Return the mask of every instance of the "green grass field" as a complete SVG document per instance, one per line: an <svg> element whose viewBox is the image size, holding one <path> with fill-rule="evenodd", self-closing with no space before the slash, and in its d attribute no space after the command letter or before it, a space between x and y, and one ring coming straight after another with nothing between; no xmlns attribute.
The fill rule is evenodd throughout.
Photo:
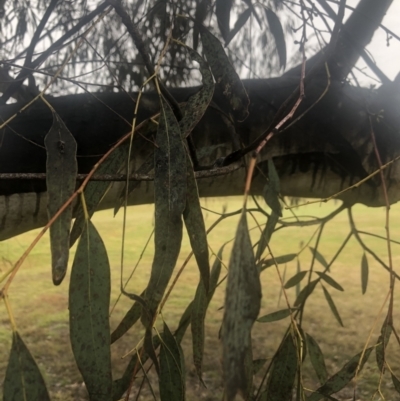
<svg viewBox="0 0 400 401"><path fill-rule="evenodd" d="M51 278L48 236L35 248L18 273L9 290L10 302L18 329L43 373L53 400L85 400L85 392L71 352L68 327L68 276L59 287L54 287ZM353 237L331 268L331 276L344 287L344 293L328 287L344 323L342 328L336 321L324 297L322 289L318 287L308 303L304 317L304 329L318 341L325 355L328 371L331 375L338 370L370 340L370 345L375 344L387 310L387 304L382 308L389 286L389 274L368 254L369 280L366 295L361 294L361 261L363 250ZM190 329L183 342L187 365L187 400L222 400L221 355L218 334L223 314L224 288L222 284L217 290L208 310L206 333L206 347L203 367L206 389L198 382L192 362ZM153 205L128 208L123 279L127 279L134 268L153 229ZM112 269L112 305L119 295L122 213L114 219L110 210L95 214L94 223L106 243ZM199 276L195 262L191 260L182 274L161 315L172 329L176 328L179 319L188 303L193 299ZM273 323L255 323L253 335L254 358L272 357L289 322L287 319ZM274 256L299 252L314 234L317 226L286 228L275 233L270 244ZM379 375L375 360L376 355L372 354L359 378L336 397L341 400L352 399L353 387L358 386L358 400L381 399L378 395L372 398L378 387ZM350 230L346 210L325 226L318 249L327 261L331 259ZM272 267L262 273L263 297L260 316L286 307L276 269ZM144 332L138 324L112 346L115 379L120 376L130 358L124 356L135 348ZM18 259L38 232L34 231L0 243L0 275ZM356 206L354 212L357 229L385 236L385 210ZM3 380L11 344L11 325L3 302L0 306L0 379ZM138 294L145 288L151 268L153 245L151 240L126 290ZM209 244L216 253L224 242L234 237L238 219L238 215L224 221L209 234ZM203 206L218 213L240 209L242 202L240 198L203 200ZM312 204L292 211L299 216L326 216L340 204ZM366 244L388 265L387 241L363 235ZM392 370L400 377L399 345L393 335L389 345L388 360ZM111 315L112 330L117 325L132 302L123 296ZM391 208L391 238L400 242L400 206ZM386 400L400 399L394 389L387 371L380 386ZM304 385L315 388L318 384L309 362L306 362ZM312 254L306 247L299 255L301 270L309 270ZM279 267L286 280L297 272L297 260ZM394 317L394 326L400 331L399 295L396 290ZM400 246L392 243L394 269L399 272ZM185 238L176 272L180 268L190 250L187 238ZM259 236L259 229L254 219L248 217L254 242ZM204 211L207 228L219 217L209 211ZM295 287L286 291L291 302L295 302ZM152 399L149 389L145 387L141 400ZM224 252L224 262L228 262L231 247L227 246ZM265 216L254 214L259 224L265 224ZM314 269L322 271L322 266L316 261ZM284 217L292 216L291 211L284 211ZM310 245L315 247L315 235ZM154 383L156 377L149 375Z"/></svg>

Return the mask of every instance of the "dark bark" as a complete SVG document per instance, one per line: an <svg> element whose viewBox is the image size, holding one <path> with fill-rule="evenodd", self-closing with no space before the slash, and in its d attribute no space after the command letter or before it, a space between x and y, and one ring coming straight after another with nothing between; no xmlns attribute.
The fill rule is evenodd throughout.
<svg viewBox="0 0 400 401"><path fill-rule="evenodd" d="M267 169L267 159L272 157L280 176L282 195L306 197L328 197L358 182L377 170L378 166L371 140L371 129L375 134L383 165L400 155L400 117L395 109L399 99L400 80L384 85L376 91L351 86L343 81L359 56L359 47L365 47L392 1L362 0L352 18L347 21L338 38L338 48L327 58L329 68L335 79L329 82L322 66L316 69L306 81L305 98L293 119L270 141L261 153L252 186L253 194L260 195L263 191ZM225 98L217 87L212 103L205 115L193 132L192 137L200 164L204 168L221 164L220 160L241 147L246 147L267 130L280 107L299 85L298 67L279 78L243 81L250 100L249 116L244 122L235 122ZM135 105L132 96L122 93L98 93L51 98L50 102L77 140L79 173L87 173L98 159L123 135L129 132ZM52 123L52 114L43 102L37 101L0 132L0 173L44 173L46 156L42 141ZM0 240L45 224L47 218L45 209L45 182L38 180L1 180L0 185ZM225 196L243 194L245 169L241 168L225 176L198 179L200 196ZM337 196L348 204L360 202L370 206L385 205L384 195L378 174L361 185ZM152 158L154 139L150 133L148 139L136 134L133 146L133 168L136 172L145 162ZM385 171L390 202L396 202L400 197L398 182L400 178L399 163L395 161ZM143 121L158 111L158 96L154 93L146 93L140 104L138 122ZM152 183L143 182L131 193L129 204L152 202L153 196ZM115 183L100 208L112 208L125 183ZM184 103L199 88L182 88L169 90L178 103ZM0 117L4 120L20 110L21 104L0 107ZM350 41L346 39L355 29L363 33ZM307 67L321 59L322 52L311 59Z"/></svg>

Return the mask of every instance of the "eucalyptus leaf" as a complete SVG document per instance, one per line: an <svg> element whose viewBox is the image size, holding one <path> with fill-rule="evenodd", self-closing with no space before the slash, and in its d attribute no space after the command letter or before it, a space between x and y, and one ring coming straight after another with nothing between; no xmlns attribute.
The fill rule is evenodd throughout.
<svg viewBox="0 0 400 401"><path fill-rule="evenodd" d="M277 265L282 264L290 262L294 259L296 258L297 254L286 254L288 255L283 255L275 257L270 259L264 260L259 264L259 271L261 272L267 268L272 267L270 266L275 266L275 262Z"/></svg>
<svg viewBox="0 0 400 401"><path fill-rule="evenodd" d="M302 271L298 273L297 273L286 282L284 286L285 289L288 289L296 285L303 280L306 275L307 275L308 271Z"/></svg>
<svg viewBox="0 0 400 401"><path fill-rule="evenodd" d="M257 319L258 322L263 323L273 322L276 321L281 320L287 317L297 309L294 308L286 308L263 316Z"/></svg>
<svg viewBox="0 0 400 401"><path fill-rule="evenodd" d="M328 377L327 369L325 363L324 356L316 340L310 335L306 332L306 339L308 347L308 353L313 367L321 384L325 383Z"/></svg>
<svg viewBox="0 0 400 401"><path fill-rule="evenodd" d="M357 371L358 365L359 367L358 373L361 371L365 363L368 359L371 352L374 347L370 347L365 350L365 352L362 358L362 352L356 355L349 361L343 366L341 370L329 378L324 384L308 397L307 397L306 401L318 401L335 393L339 391L345 387L354 377Z"/></svg>
<svg viewBox="0 0 400 401"><path fill-rule="evenodd" d="M156 316L158 308L167 286L179 255L182 238L182 215L186 202L187 179L186 172L186 151L183 145L179 125L168 103L161 97L161 109L159 125L156 139L157 145L154 152L155 156L155 177L154 181L155 197L155 228L154 232L155 252L149 282L145 292L145 300L149 308L142 313L142 321L146 328L150 328Z"/></svg>
<svg viewBox="0 0 400 401"><path fill-rule="evenodd" d="M367 257L364 251L362 258L361 265L361 278L362 294L365 294L367 289L368 283L369 271L369 267Z"/></svg>
<svg viewBox="0 0 400 401"><path fill-rule="evenodd" d="M53 110L53 124L46 136L44 142L47 156L46 165L46 181L48 201L48 207L47 205L49 219L51 219L73 194L76 186L77 166L76 155L77 145L75 139L66 126L59 115ZM72 204L70 204L61 214L50 227L50 237L52 268L52 277L54 285L59 285L65 276L68 264L69 254L69 235L72 219Z"/></svg>
<svg viewBox="0 0 400 401"><path fill-rule="evenodd" d="M51 401L43 378L41 372L30 352L17 331L13 332L12 346L6 371L3 387L3 401Z"/></svg>
<svg viewBox="0 0 400 401"><path fill-rule="evenodd" d="M180 401L185 400L185 367L183 355L180 345L170 331L166 323L164 321L164 330L162 336L160 355L160 369L159 384L161 400Z"/></svg>
<svg viewBox="0 0 400 401"><path fill-rule="evenodd" d="M226 290L224 314L222 327L223 366L227 401L232 401L240 390L245 399L248 395L249 383L252 378L248 377L251 372L246 368L246 359L251 349L251 330L254 322L257 318L260 309L261 295L261 287L259 273L256 267L246 219L246 212L243 210L238 226L230 260Z"/></svg>
<svg viewBox="0 0 400 401"><path fill-rule="evenodd" d="M332 312L336 319L343 328L343 323L340 316L335 304L331 296L324 286L322 286L325 297Z"/></svg>
<svg viewBox="0 0 400 401"><path fill-rule="evenodd" d="M278 17L273 10L269 8L265 8L266 15L268 22L270 30L274 38L279 58L280 67L284 69L286 65L286 57L287 59L286 50L286 44L285 37L281 23Z"/></svg>
<svg viewBox="0 0 400 401"><path fill-rule="evenodd" d="M84 380L90 399L94 401L109 401L111 397L112 385L110 345L109 307L110 299L110 268L107 253L103 242L92 223L88 220L79 241L71 273L69 292L69 313L71 345L76 362Z"/></svg>
<svg viewBox="0 0 400 401"><path fill-rule="evenodd" d="M297 350L291 335L289 333L284 339L277 354L274 359L270 374L267 381L266 390L262 393L261 398L262 401L277 401L290 400L292 397L292 392L296 375L298 360Z"/></svg>
<svg viewBox="0 0 400 401"><path fill-rule="evenodd" d="M343 287L339 284L330 276L328 274L316 271L315 273L323 280L332 287L340 291L344 291Z"/></svg>

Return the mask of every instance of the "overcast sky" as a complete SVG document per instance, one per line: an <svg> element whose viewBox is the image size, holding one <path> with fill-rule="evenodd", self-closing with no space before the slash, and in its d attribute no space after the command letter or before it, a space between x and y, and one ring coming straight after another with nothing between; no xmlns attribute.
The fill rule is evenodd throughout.
<svg viewBox="0 0 400 401"><path fill-rule="evenodd" d="M393 38L389 41L391 46L387 47L386 34L381 28L375 34L372 43L367 48L373 56L379 67L392 81L400 70L400 43L397 39ZM400 36L400 0L393 0L393 2L388 13L384 19L383 24L397 35ZM357 5L358 0L348 0L347 4L353 7Z"/></svg>

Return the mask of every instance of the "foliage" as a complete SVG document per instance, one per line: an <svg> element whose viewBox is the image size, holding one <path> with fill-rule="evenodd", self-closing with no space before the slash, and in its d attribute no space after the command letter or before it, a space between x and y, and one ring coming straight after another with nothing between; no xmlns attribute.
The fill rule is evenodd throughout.
<svg viewBox="0 0 400 401"><path fill-rule="evenodd" d="M42 99L52 112L54 123L46 137L48 207L54 284L60 284L66 274L70 244L79 238L69 285L70 340L75 359L86 386L90 400L127 400L140 373L147 379L148 369L153 368L158 376L160 400L185 400L186 368L181 343L186 331L191 326L194 364L198 378L202 383L207 309L217 287L226 280L226 293L221 331L223 379L226 399L232 401L239 393L245 400L318 400L331 397L358 376L371 353L375 348L378 371L382 374L389 368L396 391L399 387L399 381L386 362L385 351L392 332L397 336L393 318L393 296L394 280L399 278L391 267L380 261L390 274L389 308L376 345L359 350L338 372L329 377L320 346L303 325L303 318L308 300L320 287L333 316L339 324L344 325L331 293L344 290L330 275L332 265L351 237L356 237L365 253L361 262L362 293L366 293L368 285L368 262L366 254L376 257L363 242L352 218L351 209L344 205L328 216L307 221L288 221L281 216L285 202L280 196L280 180L272 158L268 157L264 196L268 209L258 204L254 211L247 207L257 158L261 150L293 117L304 96L305 75L299 75L299 89L289 98L285 108L278 110L272 129L263 134L252 150L251 157L238 157L248 165L243 205L230 257L223 256L223 248L217 253L211 269L207 235L199 199L195 173L200 170L190 134L212 103L215 80L226 102L229 116L237 124L246 120L249 112L249 96L223 46L229 46L236 58L254 65L251 70L255 76L258 69L254 54L247 52L242 60L243 48L254 40L266 45L273 38L278 70L287 65L285 30L278 13L287 3L276 1L254 5L249 1L238 2L218 0L213 4L206 0L169 2L160 0L130 2L125 8L120 1L112 0L99 4L51 1L48 5L39 1L37 10L30 12L18 2L4 12L3 55L5 67L20 68L19 58L24 57L24 63L15 81L3 91L3 103L24 88L34 100ZM126 293L121 280L121 292L134 302L118 327L109 333L110 271L107 252L100 236L90 219L96 207L108 189L108 185L88 181L97 169L104 173L131 172L132 137L147 126L155 145L148 173L153 171L155 211L154 226L155 251L148 284L142 295ZM72 90L65 84L72 81L79 86L75 74L84 75L99 64L107 66L107 72L99 81L105 90L141 88L147 77L154 86L161 111L136 125L136 110L131 132L117 142L99 161L76 191L75 186L77 172L75 140L62 120L36 86L42 87L59 79L61 89ZM8 300L9 286L27 254L2 278L7 280L1 294L6 303L12 325L13 342L4 386L4 400L49 398L40 370L19 334ZM170 329L174 324L165 320L162 311L179 276L171 284L171 279L178 260L185 225L199 270L199 281L193 301L188 305L175 331ZM264 325L280 319L288 319L288 327L275 354L267 363L252 356L252 328L256 321ZM312 237L298 254L275 255L269 244L274 233L289 226L317 225L315 244ZM140 324L144 330L142 342L136 349L122 377L113 381L110 348L112 343ZM329 263L318 248L324 226L347 207L351 231ZM279 276L286 308L258 318L262 297L260 274L274 265ZM176 85L195 78L201 75L203 87L183 104L178 104L163 81ZM304 249L311 250L312 260L309 267L286 280L279 265L295 260ZM344 38L336 36L342 25L345 2L341 1L333 18L333 32L326 49L326 58L336 54L333 48ZM305 69L306 26L314 15L322 15L319 9L309 11L300 1L302 32L300 48ZM303 385L302 374L306 357L310 360L321 386L310 390ZM248 222L252 217L259 228L258 238L252 242ZM296 301L291 305L286 290L296 286ZM199 70L192 77L188 56L199 64ZM252 23L262 28L257 37L251 33ZM38 44L48 48L34 59ZM70 235L74 200L76 221ZM117 201L129 194L129 178L127 174L126 190ZM228 260L228 274L221 273L223 263ZM328 4L320 0L321 8L333 12ZM20 86L27 76L31 82L28 88ZM32 36L31 44L24 49L24 40ZM35 11L44 14L37 25ZM231 30L230 18L236 15L236 22ZM10 51L12 46L20 50L18 56ZM215 163L207 172L223 167ZM106 83L116 77L116 86ZM264 50L270 53L273 46L269 44ZM122 250L121 272L124 266L124 254ZM231 216L222 213L220 221ZM131 38L138 51L131 49ZM156 330L162 320L162 332ZM263 378L254 380L255 373Z"/></svg>

